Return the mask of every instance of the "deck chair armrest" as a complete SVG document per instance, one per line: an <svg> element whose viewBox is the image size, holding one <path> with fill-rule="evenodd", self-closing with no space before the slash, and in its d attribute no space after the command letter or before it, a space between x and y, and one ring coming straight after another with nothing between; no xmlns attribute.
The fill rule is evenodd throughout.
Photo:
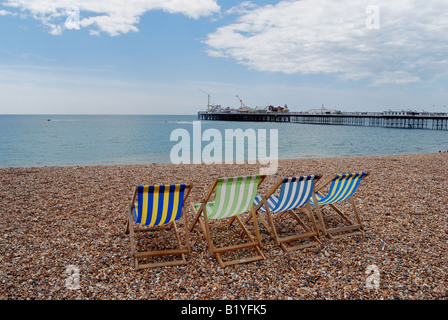
<svg viewBox="0 0 448 320"><path fill-rule="evenodd" d="M273 194L274 194L278 187L282 184L284 180L283 178L279 178L276 182L271 188L265 196L267 200L268 198L269 200L269 197Z"/></svg>
<svg viewBox="0 0 448 320"><path fill-rule="evenodd" d="M318 184L320 185L314 187L315 194L316 193L330 183L338 176L335 174L334 174L322 182Z"/></svg>
<svg viewBox="0 0 448 320"><path fill-rule="evenodd" d="M254 209L256 211L262 206L263 206L266 201L267 203L267 199L269 199L273 193L277 190L278 186L283 182L283 178L279 178L276 182L269 190L265 195L261 195L261 200L258 204Z"/></svg>
<svg viewBox="0 0 448 320"><path fill-rule="evenodd" d="M189 195L193 186L192 184L186 184L185 186L184 201L185 202Z"/></svg>
<svg viewBox="0 0 448 320"><path fill-rule="evenodd" d="M260 175L260 178L258 184L258 188L267 176L265 175Z"/></svg>
<svg viewBox="0 0 448 320"><path fill-rule="evenodd" d="M209 200L215 189L218 182L219 178L215 178L210 186L206 195L201 202L202 203L206 204Z"/></svg>
<svg viewBox="0 0 448 320"><path fill-rule="evenodd" d="M264 196L267 199L269 199L270 196L275 193L275 192L278 188L283 182L284 179L283 178L279 178L276 182L269 190Z"/></svg>
<svg viewBox="0 0 448 320"><path fill-rule="evenodd" d="M136 198L137 198L138 189L137 185L134 190L134 191L131 203L130 202L129 210L132 212L133 207L135 203Z"/></svg>
<svg viewBox="0 0 448 320"><path fill-rule="evenodd" d="M254 207L254 210L255 212L259 210L261 207L262 206L266 203L264 202L267 202L265 196L262 196L261 201L257 204L258 205Z"/></svg>

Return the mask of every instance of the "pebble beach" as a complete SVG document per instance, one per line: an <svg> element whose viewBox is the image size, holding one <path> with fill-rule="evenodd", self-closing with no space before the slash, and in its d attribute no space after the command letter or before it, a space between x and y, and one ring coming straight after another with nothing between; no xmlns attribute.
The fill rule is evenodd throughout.
<svg viewBox="0 0 448 320"><path fill-rule="evenodd" d="M135 185L187 183L194 185L187 202L200 202L215 177L257 174L260 166L247 164L197 165L151 164L145 165L0 168L0 266L0 300L34 299L39 300L137 300L144 299L167 300L362 300L446 300L448 296L447 240L448 210L448 152L431 154L280 160L277 174L267 177L260 187L260 193L265 193L279 177L321 174L323 180L332 174L369 171L370 175L363 181L354 196L364 224L364 234L340 239L330 239L320 236L321 245L285 253L259 223L264 260L221 268L215 257L209 255L206 239L198 226L190 234L191 253L185 265L139 270L134 269L130 252L130 239L124 228ZM144 232L138 234L137 245L142 248L150 247L154 241L160 243L169 238L163 229L160 233ZM225 239L227 234L238 237L239 232L218 221L214 227L219 239ZM368 287L369 272L373 267L379 272L375 288ZM77 272L76 289L67 285L73 278L73 269ZM193 213L187 204L184 211L191 222ZM183 241L185 236L182 218L178 226ZM289 232L290 225L286 222L284 232ZM249 231L254 230L248 222Z"/></svg>

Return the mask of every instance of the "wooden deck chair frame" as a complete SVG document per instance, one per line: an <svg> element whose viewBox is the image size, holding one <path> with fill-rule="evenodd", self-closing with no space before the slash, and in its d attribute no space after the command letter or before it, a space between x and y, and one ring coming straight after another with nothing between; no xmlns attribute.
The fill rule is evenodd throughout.
<svg viewBox="0 0 448 320"><path fill-rule="evenodd" d="M267 201L278 189L283 183L287 182L288 178L279 178L267 193L263 196L254 209L256 216L274 239L277 245L278 245L286 252L302 249L315 246L321 244L321 242L318 237L319 236L319 232L316 221L313 214L312 208L309 201L308 201L302 206L276 213L271 212L270 208ZM279 219L286 214L291 215L305 231L305 233L299 233L295 235L282 237L279 234L274 222L274 216ZM305 214L310 220L313 228L311 230L295 211L299 211ZM309 243L292 246L287 246L287 243L302 239L308 239L313 240ZM260 215L259 211L261 207L264 207L269 223ZM321 174L313 176L314 182L316 182L321 178ZM316 202L314 188L311 191L311 196ZM249 215L248 220L251 218Z"/></svg>
<svg viewBox="0 0 448 320"><path fill-rule="evenodd" d="M210 186L206 195L201 201L199 209L192 204L191 207L195 215L194 219L190 227L190 232L194 230L195 225L199 223L207 242L210 255L216 257L221 267L224 267L232 265L257 261L266 259L260 248L261 242L257 221L254 219L255 240L244 223L238 215L228 218L223 218L228 220L229 225L233 223L236 220L241 227L244 233L248 237L248 242L241 244L222 247L216 247L213 241L209 219L206 213L206 206L215 191L220 178L215 178ZM246 258L224 261L222 255L226 253L249 248L253 248L257 254ZM257 187L257 189L266 177L266 175L261 175ZM251 204L250 213L255 219L254 206Z"/></svg>
<svg viewBox="0 0 448 320"><path fill-rule="evenodd" d="M144 229L136 230L134 227L135 222L133 212L135 203L137 199L139 186L135 187L132 201L128 209L128 216L125 233L130 235L131 249L131 254L133 258L133 264L136 269L154 268L159 267L182 265L187 263L185 255L190 253L190 249L189 234L187 214L183 212L186 207L186 201L192 188L192 184L185 184L184 194L181 212L184 217L185 235L185 239L186 245L182 245L176 221L173 221L163 225L153 226L147 227L146 225ZM141 252L137 251L135 240L135 232L157 232L164 228L174 229L175 236L178 247L177 249L166 249ZM143 264L139 264L139 259L148 257L165 256L177 256L180 255L181 259L171 261L151 263Z"/></svg>
<svg viewBox="0 0 448 320"><path fill-rule="evenodd" d="M332 203L327 204L323 205L314 205L319 202L315 199L313 199L312 207L316 208L316 213L319 221L318 225L322 232L325 237L332 239L336 239L350 236L355 235L363 235L364 226L360 215L355 202L353 195L356 191L359 185L358 185L348 198L344 199L350 201L355 217L356 223L353 221L337 207ZM346 226L339 227L327 228L325 219L321 209L325 207L325 206L329 206L342 219ZM323 197L320 193L321 190L331 183L338 177L344 175L338 175L334 174L327 179L321 183L315 188L315 192L319 197ZM368 176L370 172L360 172L359 174L364 174L361 176L361 180Z"/></svg>

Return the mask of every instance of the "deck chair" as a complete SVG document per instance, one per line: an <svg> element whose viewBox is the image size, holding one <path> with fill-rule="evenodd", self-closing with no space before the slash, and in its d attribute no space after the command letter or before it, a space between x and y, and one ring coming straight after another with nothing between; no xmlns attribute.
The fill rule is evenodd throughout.
<svg viewBox="0 0 448 320"><path fill-rule="evenodd" d="M207 241L210 255L215 255L221 267L242 263L246 263L266 259L260 249L260 237L257 222L254 218L254 227L256 238L255 240L239 216L244 213L250 211L250 215L254 215L253 206L253 202L259 186L265 178L265 175L254 175L250 176L228 177L214 179L205 197L201 202L191 206L195 216L194 220L190 227L191 232L198 222L204 234ZM211 232L210 220L221 220L226 218L229 222L229 225L236 220L242 228L248 239L245 243L234 245L216 247ZM243 249L253 249L255 254L247 258L229 260L225 261L222 259L224 254ZM215 199L212 203L210 200L213 193L215 193Z"/></svg>
<svg viewBox="0 0 448 320"><path fill-rule="evenodd" d="M316 213L319 221L319 226L325 236L329 238L334 239L359 234L363 234L363 224L356 206L355 200L352 196L357 189L362 179L369 175L368 171L359 173L335 175L331 176L327 180L315 187L316 200L310 199L310 203L316 208L318 208ZM344 226L340 227L334 227L329 229L325 226L326 222L322 213L322 207L328 206L335 211L340 218L344 221ZM349 199L356 218L356 224L334 204ZM321 190L328 185L330 184L327 196L321 195Z"/></svg>
<svg viewBox="0 0 448 320"><path fill-rule="evenodd" d="M128 219L126 227L126 234L130 234L132 256L135 268L140 269L186 264L185 254L190 254L189 234L187 214L184 214L185 237L186 245L182 246L178 228L176 223L181 217L184 204L193 186L185 184L174 184L170 185L162 185L136 186L132 201L128 211ZM137 252L135 240L135 232L147 231L160 232L162 228L169 229L174 228L178 249L169 249L155 250L143 252ZM170 261L143 264L139 264L139 259L158 256L172 256ZM146 226L138 230L134 228L134 224ZM171 257L162 257L167 260ZM176 260L175 256L181 256Z"/></svg>
<svg viewBox="0 0 448 320"><path fill-rule="evenodd" d="M320 175L305 176L286 178L279 178L265 196L256 196L254 202L256 215L273 237L275 241L285 252L314 246L322 243L318 238L318 230L309 200L314 196L314 183L320 179ZM301 233L296 230L295 235L280 237L274 222L274 217L279 218L286 214L291 215L294 220L296 220L305 231ZM300 211L306 215L311 221L312 227L310 228L299 216L295 211ZM293 242L300 241L303 239L312 240L308 243L288 246L285 244ZM261 216L259 211L266 213L269 223ZM280 192L279 196L274 194L280 186Z"/></svg>

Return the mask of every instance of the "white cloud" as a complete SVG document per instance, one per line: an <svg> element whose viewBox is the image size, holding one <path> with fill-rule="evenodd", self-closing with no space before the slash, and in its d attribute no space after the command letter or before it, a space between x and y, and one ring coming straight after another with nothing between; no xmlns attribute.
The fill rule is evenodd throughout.
<svg viewBox="0 0 448 320"><path fill-rule="evenodd" d="M233 7L225 11L225 14L244 14L249 12L250 10L251 9L258 8L258 5L251 3L253 2L248 1L244 1Z"/></svg>
<svg viewBox="0 0 448 320"><path fill-rule="evenodd" d="M15 16L16 14L12 12L4 10L0 10L0 16L12 15Z"/></svg>
<svg viewBox="0 0 448 320"><path fill-rule="evenodd" d="M79 26L95 28L90 34L98 35L98 31L105 32L112 36L138 31L137 25L142 15L148 11L155 10L161 10L173 14L183 14L189 18L196 19L202 16L207 16L219 11L220 7L215 0L130 0L126 1L118 0L62 0L46 1L24 0L5 0L2 5L19 9L39 21L44 25L48 27L51 34L57 35L62 33L66 27L67 19L78 18L73 16L74 10L69 11L68 8L75 8L79 9Z"/></svg>
<svg viewBox="0 0 448 320"><path fill-rule="evenodd" d="M246 12L233 23L219 28L213 33L209 34L205 42L208 47L208 54L214 57L228 57L254 70L290 74L330 74L348 80L366 80L375 86L391 83L401 84L425 81L448 75L448 61L446 57L448 50L448 3L444 0L432 0L424 2L413 0L397 0L392 2L384 0L367 0L361 1L343 0L339 1L327 0L302 0L300 1L282 1L275 5L268 5L251 9L249 5L245 7ZM379 9L378 16L372 15L371 5ZM377 28L372 28L372 21Z"/></svg>

